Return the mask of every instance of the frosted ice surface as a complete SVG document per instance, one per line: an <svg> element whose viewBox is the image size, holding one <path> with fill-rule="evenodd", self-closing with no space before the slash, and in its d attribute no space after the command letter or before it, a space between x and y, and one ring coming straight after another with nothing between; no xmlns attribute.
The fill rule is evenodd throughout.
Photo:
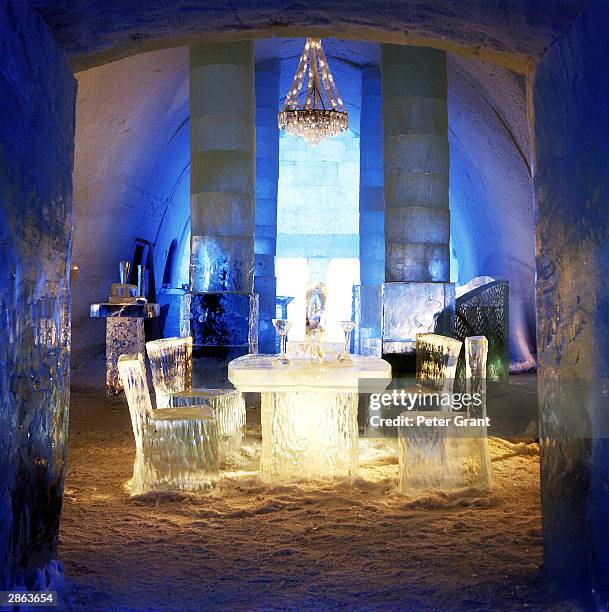
<svg viewBox="0 0 609 612"><path fill-rule="evenodd" d="M417 382L424 386L432 387L444 393L452 393L458 360L462 345L460 341L436 334L416 334L416 370Z"/></svg>
<svg viewBox="0 0 609 612"><path fill-rule="evenodd" d="M143 319L130 317L107 317L106 322L106 382L108 394L117 394L124 388L118 370L118 360L121 354L132 354L143 353L145 341Z"/></svg>
<svg viewBox="0 0 609 612"><path fill-rule="evenodd" d="M167 338L146 343L146 348L151 368L157 408L166 408L170 406L170 395L190 389L192 380L192 338L188 336L177 338Z"/></svg>
<svg viewBox="0 0 609 612"><path fill-rule="evenodd" d="M261 477L265 482L274 483L316 478L327 479L356 476L358 464L357 452L358 444L357 410L358 393L300 392L262 393L261 417L263 430L261 461Z"/></svg>
<svg viewBox="0 0 609 612"><path fill-rule="evenodd" d="M451 421L448 425L416 424L418 415L423 415L427 418L452 419L455 413L432 411L424 412L411 411L402 413L402 418L410 418L414 424L400 427L398 456L399 460L399 488L402 493L413 495L423 491L437 489L446 491L467 488L486 490L492 486L492 476L486 435L477 427L457 426Z"/></svg>
<svg viewBox="0 0 609 612"><path fill-rule="evenodd" d="M152 372L152 378L156 396L157 408L173 408L203 405L208 406L217 422L218 429L220 460L226 459L239 450L242 444L246 416L245 403L241 394L234 390L210 389L192 389L192 337L170 338L149 342L146 345Z"/></svg>
<svg viewBox="0 0 609 612"><path fill-rule="evenodd" d="M201 491L213 486L217 478L219 461L217 427L209 406L156 410L152 409L146 378L146 373L143 356L139 355L121 355L118 365L130 411L136 447L131 494L136 495L151 491Z"/></svg>

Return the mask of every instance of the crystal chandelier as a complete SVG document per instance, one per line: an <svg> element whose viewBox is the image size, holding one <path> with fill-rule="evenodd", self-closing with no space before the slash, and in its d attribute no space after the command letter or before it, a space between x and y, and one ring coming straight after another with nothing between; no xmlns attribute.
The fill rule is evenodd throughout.
<svg viewBox="0 0 609 612"><path fill-rule="evenodd" d="M307 143L317 145L323 140L348 129L348 115L333 79L320 40L308 37L291 87L287 95L284 106L278 115L278 126L289 134L304 138ZM305 76L307 76L306 87L304 89Z"/></svg>

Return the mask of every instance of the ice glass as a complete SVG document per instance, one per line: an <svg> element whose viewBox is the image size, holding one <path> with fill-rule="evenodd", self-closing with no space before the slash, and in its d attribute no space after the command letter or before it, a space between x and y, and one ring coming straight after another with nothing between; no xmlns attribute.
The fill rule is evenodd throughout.
<svg viewBox="0 0 609 612"><path fill-rule="evenodd" d="M287 357L286 351L287 345L287 335L292 325L292 322L286 319L273 319L273 324L277 333L280 337L280 357L279 359L280 363L289 363L290 361Z"/></svg>
<svg viewBox="0 0 609 612"><path fill-rule="evenodd" d="M128 284L129 282L130 262L122 260L119 264L119 275L121 284Z"/></svg>
<svg viewBox="0 0 609 612"><path fill-rule="evenodd" d="M353 321L339 321L339 325L340 324L345 336L344 347L342 354L340 356L339 361L350 361L349 352L350 354L350 347L351 335L357 324Z"/></svg>

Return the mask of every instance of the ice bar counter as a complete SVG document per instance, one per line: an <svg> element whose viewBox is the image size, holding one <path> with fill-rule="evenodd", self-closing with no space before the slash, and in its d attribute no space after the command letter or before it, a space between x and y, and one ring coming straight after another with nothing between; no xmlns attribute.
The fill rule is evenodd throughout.
<svg viewBox="0 0 609 612"><path fill-rule="evenodd" d="M358 394L360 390L367 393L383 391L391 381L391 365L380 358L351 355L348 361L313 363L307 359L294 359L285 364L275 355L247 355L229 362L228 378L240 392L260 392L261 396L262 447L260 469L261 479L268 483L279 483L310 479L350 478L356 475L358 466Z"/></svg>

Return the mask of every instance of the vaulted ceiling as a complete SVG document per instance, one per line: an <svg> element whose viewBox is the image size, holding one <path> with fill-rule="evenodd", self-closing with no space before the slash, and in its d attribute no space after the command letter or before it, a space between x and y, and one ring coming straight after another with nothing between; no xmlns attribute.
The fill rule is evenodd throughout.
<svg viewBox="0 0 609 612"><path fill-rule="evenodd" d="M220 0L213 2L202 0L87 0L32 0L33 4L51 27L77 70L89 67L142 51L191 43L202 38L226 39L277 36L303 36L310 32L340 38L432 45L488 59L521 71L542 55L544 51L570 24L586 4L587 0L400 0L335 0L323 4L296 0Z"/></svg>

